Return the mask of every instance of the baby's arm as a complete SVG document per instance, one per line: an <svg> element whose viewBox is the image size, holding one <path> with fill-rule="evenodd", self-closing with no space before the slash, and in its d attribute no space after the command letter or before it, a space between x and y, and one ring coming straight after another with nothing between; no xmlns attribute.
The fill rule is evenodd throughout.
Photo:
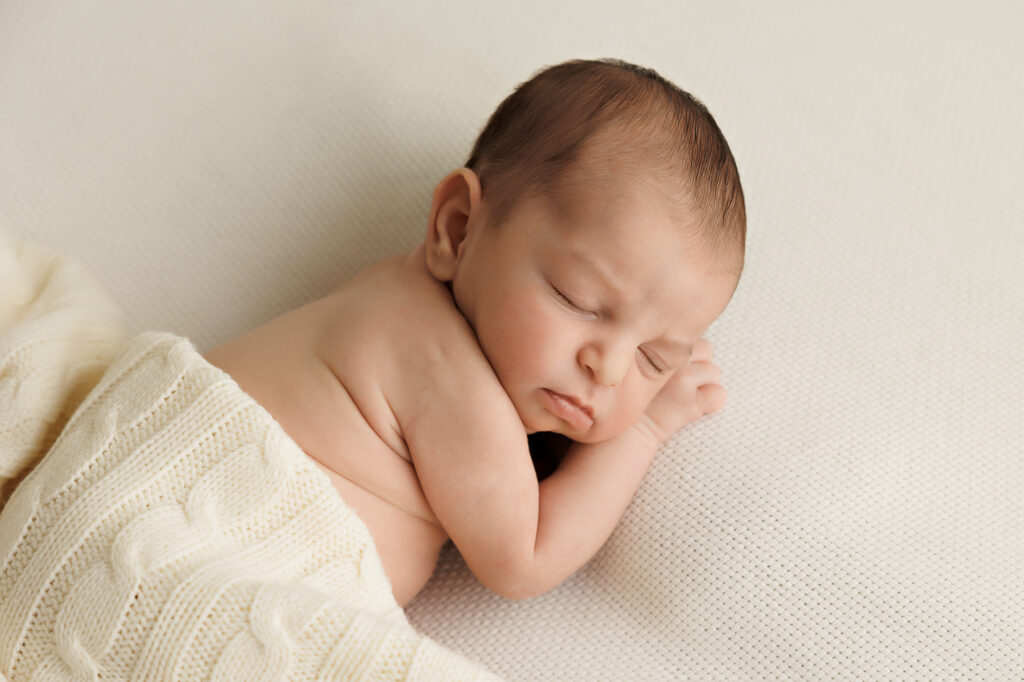
<svg viewBox="0 0 1024 682"><path fill-rule="evenodd" d="M537 539L537 552L547 555L537 560L547 568L535 590L541 593L553 587L574 572L601 548L622 516L662 443L685 425L725 406L725 390L720 384L720 372L712 361L713 349L709 342L703 339L696 344L686 371L677 373L652 402L643 416L632 428L610 440L591 444L573 443L557 470L540 484L541 522Z"/></svg>
<svg viewBox="0 0 1024 682"><path fill-rule="evenodd" d="M431 364L447 371L421 375L424 385L408 392L417 398L406 407L396 408L424 493L432 509L478 579L491 590L511 598L529 597L550 590L585 563L607 539L631 498L662 441L677 429L703 414L721 389L714 365L692 361L690 368L708 365L697 373L705 378L715 374L702 390L688 371L672 379L636 426L615 438L599 444L574 445L557 471L538 486L521 421L482 354L452 339L431 349L437 356Z"/></svg>

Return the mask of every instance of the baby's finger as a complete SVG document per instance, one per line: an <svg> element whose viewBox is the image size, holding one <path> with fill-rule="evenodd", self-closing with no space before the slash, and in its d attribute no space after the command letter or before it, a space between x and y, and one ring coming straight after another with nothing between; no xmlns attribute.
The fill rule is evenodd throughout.
<svg viewBox="0 0 1024 682"><path fill-rule="evenodd" d="M727 396L727 392L725 388L719 384L715 383L702 386L698 389L696 396L698 409L704 414L709 414L721 410L725 405Z"/></svg>
<svg viewBox="0 0 1024 682"><path fill-rule="evenodd" d="M709 362L713 359L714 351L712 344L705 338L701 338L695 343L690 356L690 362Z"/></svg>
<svg viewBox="0 0 1024 682"><path fill-rule="evenodd" d="M713 363L709 362L691 362L686 371L686 375L685 379L693 386L703 386L709 384L720 384L722 377L721 371L719 367Z"/></svg>

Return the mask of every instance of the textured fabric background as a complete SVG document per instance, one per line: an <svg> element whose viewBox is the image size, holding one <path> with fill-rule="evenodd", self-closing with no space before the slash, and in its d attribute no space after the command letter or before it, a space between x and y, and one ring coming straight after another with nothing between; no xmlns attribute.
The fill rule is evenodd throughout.
<svg viewBox="0 0 1024 682"><path fill-rule="evenodd" d="M433 183L462 161L489 112L519 82L544 65L572 57L617 56L654 67L706 102L731 142L743 177L750 221L747 270L732 305L710 332L731 394L727 410L682 432L665 448L610 543L585 569L553 593L525 602L506 602L478 587L453 552L445 553L435 580L407 612L422 631L514 680L729 679L1020 679L1024 674L1024 414L1024 276L1024 78L1024 9L1019 2L613 2L419 3L323 2L7 2L0 4L0 227L75 254L95 270L137 326L189 335L203 349L312 298L381 257L410 248L421 238Z"/></svg>

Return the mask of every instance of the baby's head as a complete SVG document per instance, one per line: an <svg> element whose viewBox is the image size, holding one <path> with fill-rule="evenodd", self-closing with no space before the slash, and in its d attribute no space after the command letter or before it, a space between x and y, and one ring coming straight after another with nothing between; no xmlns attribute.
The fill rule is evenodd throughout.
<svg viewBox="0 0 1024 682"><path fill-rule="evenodd" d="M578 441L599 441L613 436L634 424L672 373L685 367L691 348L728 303L743 267L745 235L744 200L735 163L725 139L703 105L653 71L617 61L572 61L542 70L501 103L477 140L466 166L449 174L435 189L426 245L427 263L436 278L450 283L455 302L476 333L479 343L528 431L558 431Z"/></svg>
<svg viewBox="0 0 1024 682"><path fill-rule="evenodd" d="M697 100L650 69L615 60L577 60L544 69L522 85L497 108L476 141L466 166L477 174L493 225L502 223L522 199L542 195L558 207L570 204L577 191L603 175L617 181L616 173L631 174L661 190L679 211L682 228L691 230L717 258L731 259L737 276L742 268L745 238L745 206L738 174L729 146L706 108Z"/></svg>

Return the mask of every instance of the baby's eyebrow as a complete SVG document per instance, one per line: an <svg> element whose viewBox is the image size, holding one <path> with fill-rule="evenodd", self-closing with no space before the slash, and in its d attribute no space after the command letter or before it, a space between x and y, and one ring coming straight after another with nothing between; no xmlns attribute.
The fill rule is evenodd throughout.
<svg viewBox="0 0 1024 682"><path fill-rule="evenodd" d="M615 283L617 280L609 271L595 260L576 249L569 249L564 253L569 256L579 264L590 271L606 290L615 290Z"/></svg>

